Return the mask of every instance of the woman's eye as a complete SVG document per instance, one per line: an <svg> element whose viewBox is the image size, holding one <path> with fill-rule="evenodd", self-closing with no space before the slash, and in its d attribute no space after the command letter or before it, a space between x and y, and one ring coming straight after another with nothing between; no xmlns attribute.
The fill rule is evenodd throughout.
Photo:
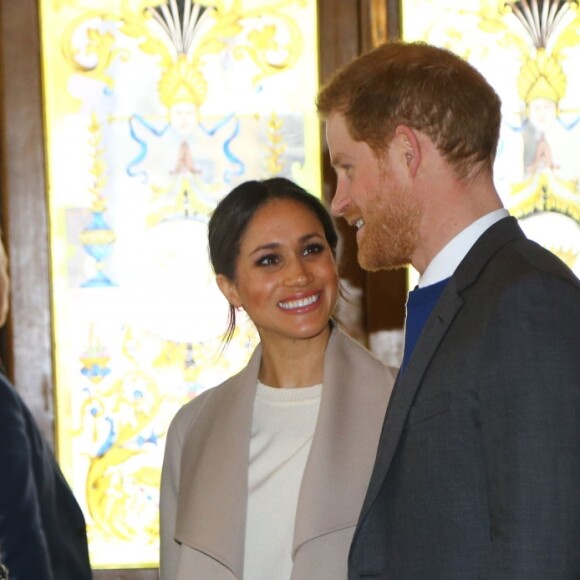
<svg viewBox="0 0 580 580"><path fill-rule="evenodd" d="M279 260L278 256L274 254L269 254L261 257L257 260L257 265L260 266L268 266L278 264Z"/></svg>
<svg viewBox="0 0 580 580"><path fill-rule="evenodd" d="M314 244L310 244L306 247L304 251L304 255L318 254L324 251L325 247L322 243L316 243Z"/></svg>

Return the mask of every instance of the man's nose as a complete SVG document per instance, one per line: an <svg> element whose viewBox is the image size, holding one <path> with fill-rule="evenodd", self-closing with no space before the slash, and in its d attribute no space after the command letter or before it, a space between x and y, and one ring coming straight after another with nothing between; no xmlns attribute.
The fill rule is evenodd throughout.
<svg viewBox="0 0 580 580"><path fill-rule="evenodd" d="M331 211L332 215L336 217L343 217L349 205L349 201L344 188L339 184L337 184L336 190L330 206Z"/></svg>

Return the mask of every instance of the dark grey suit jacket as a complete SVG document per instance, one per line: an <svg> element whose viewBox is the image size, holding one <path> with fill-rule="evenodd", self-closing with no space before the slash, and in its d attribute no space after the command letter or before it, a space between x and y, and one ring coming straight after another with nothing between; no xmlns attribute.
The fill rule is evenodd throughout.
<svg viewBox="0 0 580 580"><path fill-rule="evenodd" d="M418 580L580 580L580 283L573 273L549 252L525 238L515 219L505 218L484 233L458 267L429 318L405 372L398 377L386 416L376 462L349 556L349 579Z"/></svg>

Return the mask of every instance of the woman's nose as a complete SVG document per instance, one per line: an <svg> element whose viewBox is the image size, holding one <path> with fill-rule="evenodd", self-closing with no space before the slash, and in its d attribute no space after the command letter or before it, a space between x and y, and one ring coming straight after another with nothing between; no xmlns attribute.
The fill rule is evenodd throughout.
<svg viewBox="0 0 580 580"><path fill-rule="evenodd" d="M296 260L289 269L287 278L286 280L288 285L302 287L306 285L310 282L311 275L307 268L298 260Z"/></svg>

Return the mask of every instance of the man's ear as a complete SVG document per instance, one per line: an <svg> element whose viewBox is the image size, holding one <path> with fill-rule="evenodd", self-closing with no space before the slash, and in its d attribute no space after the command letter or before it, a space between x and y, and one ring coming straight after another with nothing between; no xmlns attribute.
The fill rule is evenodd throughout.
<svg viewBox="0 0 580 580"><path fill-rule="evenodd" d="M399 152L403 157L407 168L410 173L411 177L415 177L422 159L422 153L420 143L414 130L409 126L401 124L396 127L393 139L393 143L397 146Z"/></svg>
<svg viewBox="0 0 580 580"><path fill-rule="evenodd" d="M229 303L236 308L242 307L242 304L238 293L236 284L226 276L222 274L218 274L216 277L216 282L220 290Z"/></svg>

